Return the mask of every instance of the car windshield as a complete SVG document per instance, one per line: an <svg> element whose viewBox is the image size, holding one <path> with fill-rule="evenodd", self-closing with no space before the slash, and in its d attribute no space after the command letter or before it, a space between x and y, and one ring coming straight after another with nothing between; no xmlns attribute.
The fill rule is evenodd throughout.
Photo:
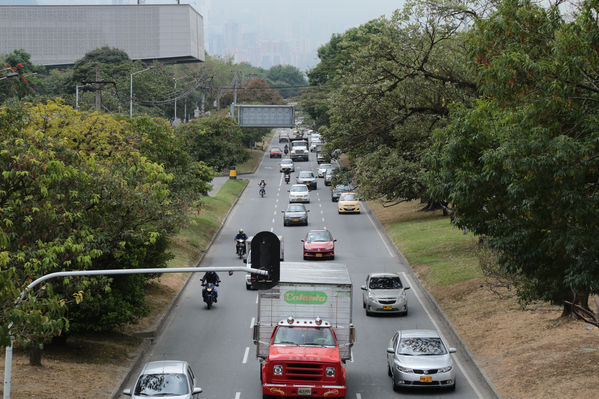
<svg viewBox="0 0 599 399"><path fill-rule="evenodd" d="M334 347L335 345L335 341L332 333L329 328L315 327L302 327L278 326L273 342L274 345L293 345L304 346L308 345Z"/></svg>
<svg viewBox="0 0 599 399"><path fill-rule="evenodd" d="M310 178L314 177L313 172L309 171L302 171L299 173L299 177L302 178Z"/></svg>
<svg viewBox="0 0 599 399"><path fill-rule="evenodd" d="M304 185L300 185L302 186L293 186L290 190L290 192L304 192L308 191L308 187Z"/></svg>
<svg viewBox="0 0 599 399"><path fill-rule="evenodd" d="M401 338L397 352L399 355L414 356L424 356L443 355L448 353L441 339L437 337L422 338L416 337L411 337L407 338Z"/></svg>
<svg viewBox="0 0 599 399"><path fill-rule="evenodd" d="M298 141L294 141L291 143L292 147L300 146L304 146L304 147L308 144L305 142L300 140Z"/></svg>
<svg viewBox="0 0 599 399"><path fill-rule="evenodd" d="M356 200L356 198L355 194L342 194L340 198L341 201L352 201Z"/></svg>
<svg viewBox="0 0 599 399"><path fill-rule="evenodd" d="M305 212L305 208L301 205L289 205L286 211L289 212Z"/></svg>
<svg viewBox="0 0 599 399"><path fill-rule="evenodd" d="M292 161L290 160L284 160L280 163L283 165L291 165L292 163Z"/></svg>
<svg viewBox="0 0 599 399"><path fill-rule="evenodd" d="M327 170L332 168L332 165L328 164L321 164L320 167L320 169L327 169Z"/></svg>
<svg viewBox="0 0 599 399"><path fill-rule="evenodd" d="M184 395L189 393L189 387L185 374L143 374L139 379L136 385L134 395L154 397L173 395Z"/></svg>
<svg viewBox="0 0 599 399"><path fill-rule="evenodd" d="M398 289L402 288L402 284L399 277L374 277L370 279L369 288L374 289Z"/></svg>
<svg viewBox="0 0 599 399"><path fill-rule="evenodd" d="M330 233L327 231L316 231L308 233L306 241L312 242L317 241L331 241L332 239Z"/></svg>

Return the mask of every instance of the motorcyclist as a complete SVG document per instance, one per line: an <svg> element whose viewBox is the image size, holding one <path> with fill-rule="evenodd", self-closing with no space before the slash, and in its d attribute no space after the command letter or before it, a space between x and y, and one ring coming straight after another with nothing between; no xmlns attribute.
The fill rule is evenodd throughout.
<svg viewBox="0 0 599 399"><path fill-rule="evenodd" d="M212 288L214 289L214 302L217 302L218 292L219 291L215 288L219 285L220 279L217 273L213 271L209 271L204 274L204 275L201 280L202 282L202 286L206 286L208 284L212 284L216 287Z"/></svg>
<svg viewBox="0 0 599 399"><path fill-rule="evenodd" d="M290 179L290 171L288 168L284 170L284 179L287 185L289 183Z"/></svg>
<svg viewBox="0 0 599 399"><path fill-rule="evenodd" d="M288 147L287 143L286 145L285 143L284 150L284 154L287 155L289 150Z"/></svg>
<svg viewBox="0 0 599 399"><path fill-rule="evenodd" d="M239 229L238 233L236 234L234 239L235 241L239 240L243 240L244 247L243 249L244 255L246 251L245 244L246 240L247 242L248 237L245 233L243 229Z"/></svg>
<svg viewBox="0 0 599 399"><path fill-rule="evenodd" d="M264 180L262 179L258 185L259 187L259 191L264 190L264 192L266 192L265 190L266 184Z"/></svg>

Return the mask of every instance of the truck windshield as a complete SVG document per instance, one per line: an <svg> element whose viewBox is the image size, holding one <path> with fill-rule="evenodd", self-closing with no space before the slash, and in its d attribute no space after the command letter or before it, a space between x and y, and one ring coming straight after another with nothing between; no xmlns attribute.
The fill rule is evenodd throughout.
<svg viewBox="0 0 599 399"><path fill-rule="evenodd" d="M273 340L273 345L280 345L311 346L309 345L332 347L336 346L334 338L330 328L316 327L279 326Z"/></svg>

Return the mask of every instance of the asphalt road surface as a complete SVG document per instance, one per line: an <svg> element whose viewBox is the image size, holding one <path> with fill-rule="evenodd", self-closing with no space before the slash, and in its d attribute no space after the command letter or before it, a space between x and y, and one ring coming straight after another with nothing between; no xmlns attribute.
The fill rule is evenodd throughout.
<svg viewBox="0 0 599 399"><path fill-rule="evenodd" d="M389 243L385 235L366 212L356 215L338 215L336 205L330 198L331 190L319 178L317 190L311 191L309 225L283 227L282 211L288 204L288 190L300 170L317 170L315 154L311 153L309 162L298 162L290 184L286 185L279 170L279 159L270 159L267 152L257 172L249 177L249 184L203 261L202 266L244 265L235 255L234 236L240 227L250 236L265 229L284 236L285 261L302 261L302 239L309 229L328 228L337 240L335 262L347 264L353 284L353 318L357 334L352 361L347 363L347 399L379 399L403 397L426 398L491 398L488 388L473 369L474 364L458 352L453 356L457 366L456 390L452 392L437 390L406 390L399 394L394 392L386 367L386 346L395 330L419 328L440 330L449 346L461 348L456 342L452 342L437 314L427 303L422 292ZM218 302L208 311L201 299L200 274L194 275L171 313L161 336L157 338L145 361L175 359L189 361L204 392L199 397L209 399L262 399L258 364L251 335L256 313L257 292L245 290L244 274L238 272L231 276L221 273ZM412 288L407 291L409 314L404 317L367 317L362 307L362 286L368 272L378 271L399 272ZM262 199L257 192L260 179L267 181L266 196Z"/></svg>

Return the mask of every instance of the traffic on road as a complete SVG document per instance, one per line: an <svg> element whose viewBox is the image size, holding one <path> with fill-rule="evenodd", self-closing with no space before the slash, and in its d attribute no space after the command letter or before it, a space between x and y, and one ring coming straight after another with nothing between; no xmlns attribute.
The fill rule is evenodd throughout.
<svg viewBox="0 0 599 399"><path fill-rule="evenodd" d="M351 187L351 182L337 182L333 179L331 188L321 183L326 173L320 173L315 152L296 152L308 157L307 161L291 161L271 158L268 150L262 161L203 261L202 266L238 265L242 261L249 265L251 258L250 244L246 256L240 260L234 238L240 229L250 236L265 231L277 234L281 243L281 279L287 273L298 278L281 284L297 285L294 306L289 301L273 302L271 291L257 290L251 275L221 276L217 302L209 311L203 303L200 276L191 278L171 314L162 335L157 338L147 357L147 361L179 360L187 362L197 381L188 383L188 391L200 398L340 397L362 399L396 398L399 390L404 397L436 397L489 398L485 384L473 371L474 365L467 353L461 353L459 342L452 342L446 337L448 328L430 304L415 278ZM329 288L334 281L345 284L344 272L347 276L347 308L325 304L340 291ZM272 143L286 142L292 134L278 130ZM266 195L257 195L255 188L263 180L266 184ZM286 184L285 176L289 172L297 184ZM347 317L341 322L331 315L346 313ZM334 171L335 165L322 167L328 172ZM132 379L130 393L136 390ZM265 321L267 308L271 318ZM196 394L199 386L204 392ZM298 145L291 149L304 149Z"/></svg>

